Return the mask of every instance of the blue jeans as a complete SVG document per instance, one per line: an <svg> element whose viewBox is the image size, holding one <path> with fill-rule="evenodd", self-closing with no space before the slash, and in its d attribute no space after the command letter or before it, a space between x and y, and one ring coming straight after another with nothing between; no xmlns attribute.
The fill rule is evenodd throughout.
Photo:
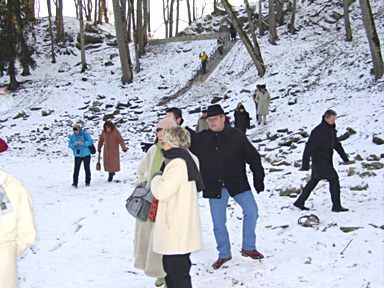
<svg viewBox="0 0 384 288"><path fill-rule="evenodd" d="M226 218L227 206L230 196L227 188L222 189L221 199L209 199L210 208L212 220L213 221L214 233L217 245L217 249L219 252L219 258L227 258L231 257L231 251L229 235L226 225L227 217ZM256 250L256 224L258 217L258 208L255 199L251 190L235 195L234 199L241 207L243 211L243 230L242 249L247 251Z"/></svg>

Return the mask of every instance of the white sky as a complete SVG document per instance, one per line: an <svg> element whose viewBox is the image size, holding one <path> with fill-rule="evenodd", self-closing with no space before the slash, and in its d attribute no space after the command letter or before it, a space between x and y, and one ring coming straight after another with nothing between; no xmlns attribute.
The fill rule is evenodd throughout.
<svg viewBox="0 0 384 288"><path fill-rule="evenodd" d="M164 30L162 8L163 10L162 0L150 0L151 8L151 27L155 38L163 38L165 34ZM187 25L188 18L185 0L180 0L180 16L179 31L182 31ZM202 6L205 5L206 7L203 14L210 14L213 10L213 0L195 0L198 11L198 16L202 15L201 14ZM74 0L64 0L64 5L63 10L64 16L68 16L75 17L76 15ZM40 0L36 2L37 14L41 17L47 16L46 0ZM109 18L113 20L112 0L108 0ZM244 3L243 0L230 0L231 5L240 5ZM52 2L52 14L55 15L54 6ZM248 2L257 2L252 0ZM174 13L174 17L176 17L176 13ZM191 5L193 0L190 0Z"/></svg>

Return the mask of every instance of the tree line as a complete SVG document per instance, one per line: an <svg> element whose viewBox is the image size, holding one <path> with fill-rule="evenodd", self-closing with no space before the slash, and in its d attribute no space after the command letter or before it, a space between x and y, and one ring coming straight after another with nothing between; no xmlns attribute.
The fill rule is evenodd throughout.
<svg viewBox="0 0 384 288"><path fill-rule="evenodd" d="M30 75L32 69L36 68L36 62L33 57L35 49L32 44L35 39L34 28L36 20L36 0L0 0L0 75L9 74L9 89L13 90L18 88L19 84L17 80L17 61L22 69L21 75ZM258 42L258 37L264 36L268 30L269 36L269 42L275 46L278 39L277 27L287 24L288 30L291 34L296 34L295 22L297 7L297 0L259 0L258 7L258 18L255 17L256 13L251 8L248 0L244 0L249 25L247 32L228 0L213 0L213 14L222 13L220 3L225 10L226 14L238 33L256 67L260 78L267 73ZM152 32L151 21L151 0L112 0L112 8L115 21L116 36L122 72L122 84L133 82L133 69L137 72L141 71L140 58L145 53L145 49ZM343 4L346 41L353 41L353 34L349 14L351 5L354 1L359 1L362 16L368 40L373 63L373 71L376 79L380 79L384 73L384 66L380 48L380 42L377 32L369 0L340 0ZM84 20L96 26L102 23L109 23L108 10L108 0L74 0L73 4L76 9L76 16L79 20L79 29L81 57L81 73L88 69L86 59L84 35ZM189 25L205 13L205 3L201 8L199 16L195 0L162 0L162 13L166 39L179 35L180 9L181 1L186 5L188 23ZM48 32L50 40L50 51L52 63L56 63L56 51L61 47L65 47L68 37L65 31L65 26L63 14L63 0L39 0L46 1L48 16ZM133 42L135 59L133 66L130 54L129 47L129 42ZM263 4L268 5L268 13L263 13ZM52 9L56 12L53 18ZM310 4L313 0L307 0Z"/></svg>

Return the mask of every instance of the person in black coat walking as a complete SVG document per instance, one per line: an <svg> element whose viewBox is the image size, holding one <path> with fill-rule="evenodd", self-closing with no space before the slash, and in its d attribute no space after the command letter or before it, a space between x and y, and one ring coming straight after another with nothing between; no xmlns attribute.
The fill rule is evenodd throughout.
<svg viewBox="0 0 384 288"><path fill-rule="evenodd" d="M190 150L199 158L201 172L205 186L203 193L203 197L209 199L210 208L214 229L214 233L219 253L219 259L211 266L215 269L218 269L226 262L232 259L230 243L228 231L226 225L226 214L228 201L231 195L241 207L244 215L243 224L243 241L241 254L246 257L250 257L253 259L262 259L264 256L256 250L256 234L255 232L258 215L258 210L256 202L247 178L246 165L248 163L253 173L254 179L254 186L258 194L264 190L264 178L265 176L260 155L255 148L248 140L244 133L225 124L225 113L220 105L213 105L208 107L208 116L209 130L205 130L194 135Z"/></svg>
<svg viewBox="0 0 384 288"><path fill-rule="evenodd" d="M250 129L250 118L249 114L245 109L245 108L242 103L239 103L239 104L234 113L235 123L235 127L242 131L245 135L247 129Z"/></svg>
<svg viewBox="0 0 384 288"><path fill-rule="evenodd" d="M350 210L342 207L340 197L340 189L339 178L337 173L333 166L333 150L336 150L345 163L349 161L348 157L337 137L336 125L335 123L337 116L336 112L332 110L327 110L323 116L322 122L312 131L305 148L303 156L302 170L306 171L309 170L309 166L310 158L312 158L312 172L311 179L305 187L294 205L302 210L310 210L305 206L305 202L309 197L311 193L316 187L320 180L325 179L329 181L330 185L330 189L333 206L332 211L335 212L345 212Z"/></svg>

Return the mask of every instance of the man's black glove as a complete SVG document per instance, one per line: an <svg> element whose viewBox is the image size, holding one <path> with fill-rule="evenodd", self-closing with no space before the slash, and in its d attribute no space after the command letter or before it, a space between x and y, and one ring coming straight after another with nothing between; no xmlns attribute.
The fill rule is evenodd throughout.
<svg viewBox="0 0 384 288"><path fill-rule="evenodd" d="M147 143L143 142L139 145L141 145L141 148L144 153L147 153L149 149L153 144L154 143Z"/></svg>
<svg viewBox="0 0 384 288"><path fill-rule="evenodd" d="M254 180L254 186L258 194L263 191L264 191L264 181L259 179L255 179L257 180Z"/></svg>

